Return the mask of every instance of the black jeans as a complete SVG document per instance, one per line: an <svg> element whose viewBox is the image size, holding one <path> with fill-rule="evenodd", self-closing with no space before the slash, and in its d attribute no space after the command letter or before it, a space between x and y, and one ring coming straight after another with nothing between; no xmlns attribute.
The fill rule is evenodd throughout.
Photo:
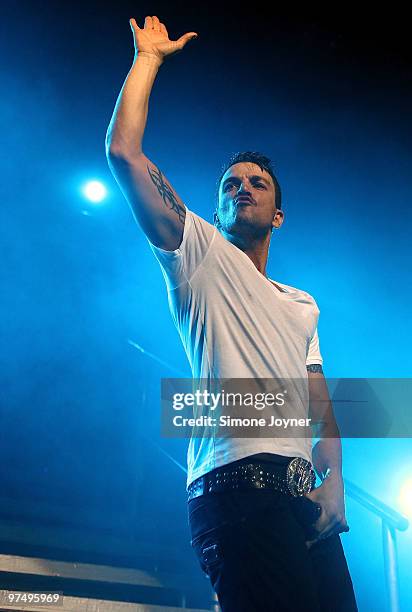
<svg viewBox="0 0 412 612"><path fill-rule="evenodd" d="M301 517L296 510L296 499L276 491L247 489L243 490L232 490L204 495L191 500L188 507L192 544L202 569L209 577L223 612L352 612L357 610L352 584L339 535L333 536L318 542L308 549L306 545L307 533Z"/></svg>

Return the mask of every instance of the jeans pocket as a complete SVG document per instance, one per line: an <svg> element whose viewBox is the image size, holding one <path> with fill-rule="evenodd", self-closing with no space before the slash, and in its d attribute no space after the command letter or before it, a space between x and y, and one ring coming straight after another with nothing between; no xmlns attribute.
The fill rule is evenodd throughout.
<svg viewBox="0 0 412 612"><path fill-rule="evenodd" d="M212 571L220 565L223 559L221 543L219 541L216 533L209 533L196 537L191 543L195 553L199 561L202 571L210 577Z"/></svg>
<svg viewBox="0 0 412 612"><path fill-rule="evenodd" d="M321 511L321 506L310 499L304 496L300 497L291 498L290 503L291 507L296 520L304 529L306 539L309 540L313 539L317 536L317 532L314 527L314 526L320 515Z"/></svg>

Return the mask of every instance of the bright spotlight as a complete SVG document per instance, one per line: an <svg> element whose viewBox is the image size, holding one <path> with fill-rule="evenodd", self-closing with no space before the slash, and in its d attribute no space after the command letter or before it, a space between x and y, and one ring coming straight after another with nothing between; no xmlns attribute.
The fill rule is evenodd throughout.
<svg viewBox="0 0 412 612"><path fill-rule="evenodd" d="M407 516L412 518L412 478L406 481L402 487L400 493L399 499L400 509L403 514Z"/></svg>
<svg viewBox="0 0 412 612"><path fill-rule="evenodd" d="M100 181L94 180L87 182L83 188L83 193L85 197L89 200L94 203L99 203L105 198L107 194L107 189Z"/></svg>

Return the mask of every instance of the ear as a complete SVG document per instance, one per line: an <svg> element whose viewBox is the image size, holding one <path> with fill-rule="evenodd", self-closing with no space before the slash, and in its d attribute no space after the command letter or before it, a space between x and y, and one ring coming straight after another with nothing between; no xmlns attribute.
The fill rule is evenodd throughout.
<svg viewBox="0 0 412 612"><path fill-rule="evenodd" d="M272 221L272 230L275 229L280 229L281 225L283 224L284 218L284 214L282 210L278 209L276 209L275 214Z"/></svg>

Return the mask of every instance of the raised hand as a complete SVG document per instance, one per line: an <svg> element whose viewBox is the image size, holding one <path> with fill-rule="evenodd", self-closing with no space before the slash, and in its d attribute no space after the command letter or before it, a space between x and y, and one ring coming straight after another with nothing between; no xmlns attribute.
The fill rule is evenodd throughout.
<svg viewBox="0 0 412 612"><path fill-rule="evenodd" d="M175 41L170 40L167 30L164 24L160 22L157 16L146 16L143 29L139 28L134 18L129 21L133 34L135 50L137 54L142 53L152 55L163 61L164 57L178 52L182 50L189 40L197 37L197 33L191 32L185 34Z"/></svg>

